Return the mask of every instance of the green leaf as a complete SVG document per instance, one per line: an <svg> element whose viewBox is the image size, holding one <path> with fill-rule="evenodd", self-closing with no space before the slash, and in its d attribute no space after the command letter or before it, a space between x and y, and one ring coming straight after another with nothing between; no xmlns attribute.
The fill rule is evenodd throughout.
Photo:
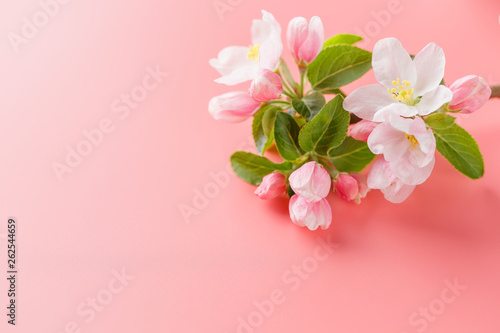
<svg viewBox="0 0 500 333"><path fill-rule="evenodd" d="M336 88L332 89L326 88L327 89L322 89L321 92L323 94L331 94L340 95L344 98L348 96L340 89Z"/></svg>
<svg viewBox="0 0 500 333"><path fill-rule="evenodd" d="M323 49L330 46L337 44L348 44L352 45L364 39L361 36L349 34L337 34L324 42Z"/></svg>
<svg viewBox="0 0 500 333"><path fill-rule="evenodd" d="M366 142L356 140L351 137L347 137L343 143L339 147L332 149L328 152L332 164L341 172L360 172L376 157L370 150Z"/></svg>
<svg viewBox="0 0 500 333"><path fill-rule="evenodd" d="M297 90L299 89L298 83L296 83L286 63L287 62L282 61L281 63L281 67L283 75L283 77L288 84L289 84L292 89Z"/></svg>
<svg viewBox="0 0 500 333"><path fill-rule="evenodd" d="M296 99L292 100L292 105L295 110L302 116L309 120L313 118L321 109L326 103L324 96L320 93L315 91L310 94L310 95L306 96L301 99Z"/></svg>
<svg viewBox="0 0 500 333"><path fill-rule="evenodd" d="M312 87L316 90L339 88L352 82L364 75L371 67L372 54L368 51L349 45L341 44L337 44L326 48L320 52L316 59L309 65L307 75Z"/></svg>
<svg viewBox="0 0 500 333"><path fill-rule="evenodd" d="M266 111L265 107L261 108L260 108L258 112L254 115L252 125L252 132L255 144L258 152L262 155L264 152L264 147L268 139L264 133L262 122L263 117Z"/></svg>
<svg viewBox="0 0 500 333"><path fill-rule="evenodd" d="M348 112L342 108L343 98L340 96L336 96L335 98L328 102L314 118L304 126L300 132L299 139L300 146L307 151L314 151L320 155L327 156L328 150L338 146L343 142L347 134L350 116Z"/></svg>
<svg viewBox="0 0 500 333"><path fill-rule="evenodd" d="M298 137L300 130L300 128L293 118L293 117L287 114L288 113L279 112L276 116L275 124L274 129L274 133L276 144L278 151L283 158L287 160L294 160L300 157L303 153L303 152L298 143Z"/></svg>
<svg viewBox="0 0 500 333"><path fill-rule="evenodd" d="M470 178L477 179L483 176L484 172L484 165L483 158L476 141L468 132L456 124L454 124L447 128L433 130L436 140L437 150L459 171Z"/></svg>
<svg viewBox="0 0 500 333"><path fill-rule="evenodd" d="M434 129L443 129L448 128L454 124L455 120L455 118L451 116L444 113L436 113L426 117L425 122L428 126Z"/></svg>
<svg viewBox="0 0 500 333"><path fill-rule="evenodd" d="M266 150L272 143L274 139L272 128L274 125L274 119L277 112L281 111L280 107L273 105L266 105L259 110L254 116L252 126L252 131L257 150L262 156ZM269 118L272 118L272 122L269 126Z"/></svg>
<svg viewBox="0 0 500 333"><path fill-rule="evenodd" d="M236 175L251 184L258 185L262 182L262 178L268 174L274 171L286 172L292 170L292 165L290 162L286 162L279 164L274 163L267 158L243 151L237 151L230 158L231 165Z"/></svg>

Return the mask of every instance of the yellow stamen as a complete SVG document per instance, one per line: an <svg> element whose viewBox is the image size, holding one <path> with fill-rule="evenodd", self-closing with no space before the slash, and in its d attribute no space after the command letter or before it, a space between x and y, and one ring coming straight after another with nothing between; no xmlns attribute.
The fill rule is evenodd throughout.
<svg viewBox="0 0 500 333"><path fill-rule="evenodd" d="M396 80L392 81L392 82L395 87L391 89L389 87L388 90L390 94L391 94L393 99L397 99L400 102L410 105L414 105L415 103L413 96L414 91L411 88L411 82L410 82L406 80L401 81L398 77Z"/></svg>
<svg viewBox="0 0 500 333"><path fill-rule="evenodd" d="M414 137L416 136L405 134L406 137L410 142L413 148L416 148L417 145L419 145L419 143L417 139Z"/></svg>
<svg viewBox="0 0 500 333"><path fill-rule="evenodd" d="M256 45L250 45L248 51L249 49L247 56L248 59L255 62L258 62L258 58L260 49L260 45L258 44L254 44Z"/></svg>

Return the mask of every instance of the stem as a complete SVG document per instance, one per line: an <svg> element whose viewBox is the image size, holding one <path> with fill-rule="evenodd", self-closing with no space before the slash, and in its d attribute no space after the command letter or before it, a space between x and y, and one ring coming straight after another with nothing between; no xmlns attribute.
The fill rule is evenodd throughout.
<svg viewBox="0 0 500 333"><path fill-rule="evenodd" d="M500 85L494 85L496 86L491 86L492 93L490 97L491 98L500 98Z"/></svg>
<svg viewBox="0 0 500 333"><path fill-rule="evenodd" d="M304 83L305 75L307 71L307 66L305 66L299 65L300 77L299 94L300 95L299 98L302 98L304 95Z"/></svg>

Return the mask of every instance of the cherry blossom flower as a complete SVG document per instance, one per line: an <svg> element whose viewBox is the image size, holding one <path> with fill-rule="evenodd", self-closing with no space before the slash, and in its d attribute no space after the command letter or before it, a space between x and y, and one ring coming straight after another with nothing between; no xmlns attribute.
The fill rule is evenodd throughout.
<svg viewBox="0 0 500 333"><path fill-rule="evenodd" d="M383 158L378 158L371 168L367 178L368 187L372 189L379 189L384 195L385 199L393 203L400 203L406 200L415 188L415 185L408 185L403 183L401 179L394 174L391 168L390 163Z"/></svg>
<svg viewBox="0 0 500 333"><path fill-rule="evenodd" d="M407 185L417 185L423 183L430 175L434 166L435 158L436 141L432 131L426 127L425 122L419 117L412 119L403 118L395 114L391 114L386 117L386 121L375 128L370 135L367 142L370 149L374 154L383 154L386 161L390 163L392 172Z"/></svg>
<svg viewBox="0 0 500 333"><path fill-rule="evenodd" d="M281 27L272 14L263 10L263 18L260 20L254 20L251 29L252 43L249 47L237 46L229 46L220 51L217 58L210 60L210 64L223 76L215 80L215 82L230 85L235 85L246 81L253 80L258 74L258 69L263 68L274 71L278 65L283 49L283 45L281 39Z"/></svg>
<svg viewBox="0 0 500 333"><path fill-rule="evenodd" d="M444 51L434 43L430 43L419 52L413 60L397 39L393 38L386 38L378 41L373 50L372 65L375 76L379 84L371 84L357 89L347 96L344 102L344 108L362 119L378 122L382 122L386 112L394 112L405 117L412 117L416 115L425 116L435 111L452 100L452 93L450 89L440 84L444 75L445 63Z"/></svg>
<svg viewBox="0 0 500 333"><path fill-rule="evenodd" d="M316 230L319 226L322 229L328 229L332 221L332 213L330 205L326 199L322 199L316 202L309 202L304 198L298 195L294 195L290 200L289 205L289 211L292 222L301 227L305 226L311 230Z"/></svg>

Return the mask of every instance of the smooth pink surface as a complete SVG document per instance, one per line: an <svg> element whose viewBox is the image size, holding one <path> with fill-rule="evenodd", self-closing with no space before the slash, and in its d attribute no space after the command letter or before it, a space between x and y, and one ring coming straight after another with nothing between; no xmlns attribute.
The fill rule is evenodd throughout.
<svg viewBox="0 0 500 333"><path fill-rule="evenodd" d="M500 101L491 101L475 114L460 117L459 122L475 136L484 154L486 177L475 182L464 177L439 156L432 176L401 206L387 203L380 192L370 192L359 207L330 194L329 199L334 214L330 230L311 232L289 221L287 199L263 201L253 195L255 188L226 173L229 155L236 149L253 150L249 121L236 125L214 121L207 111L209 98L231 90L212 81L219 76L207 63L222 47L249 43L251 19L261 18L260 9L270 10L285 28L292 17L320 15L328 37L337 33L363 33L368 39L362 46L371 50L376 40L390 35L402 40L408 51L415 53L432 40L443 48L447 59L446 82L471 74L481 75L491 84L500 83L499 4L498 0L401 0L396 14L386 14L394 1L232 1L231 9L219 17L212 1L71 1L16 54L6 36L11 31L19 33L24 15L31 17L40 8L37 0L3 1L0 7L0 185L0 232L4 233L8 216L18 218L19 272L18 326L7 325L3 309L0 314L0 332L33 332L62 333L75 322L82 332L237 332L242 318L259 324L247 332L346 332L350 333L383 332L500 332L500 262L500 188L498 136ZM50 164L64 161L67 145L74 149L85 137L81 131L95 129L107 117L115 127L60 183ZM113 113L111 103L143 82L147 67L158 67L169 74L133 111ZM89 298L105 295L115 269L136 277L88 322L76 310ZM179 207L191 206L196 192L206 190L213 195L186 222ZM431 306L437 314L427 321L412 325L409 318L422 307ZM271 299L280 304L258 316L255 303ZM456 280L467 288L454 297L446 282ZM6 240L0 235L1 272L6 269ZM317 240L331 237L337 244L327 253ZM5 310L7 284L3 277L0 286L0 306ZM375 81L372 72L346 90ZM299 264L310 271L299 275L292 270ZM219 175L219 186L213 180L213 174Z"/></svg>

